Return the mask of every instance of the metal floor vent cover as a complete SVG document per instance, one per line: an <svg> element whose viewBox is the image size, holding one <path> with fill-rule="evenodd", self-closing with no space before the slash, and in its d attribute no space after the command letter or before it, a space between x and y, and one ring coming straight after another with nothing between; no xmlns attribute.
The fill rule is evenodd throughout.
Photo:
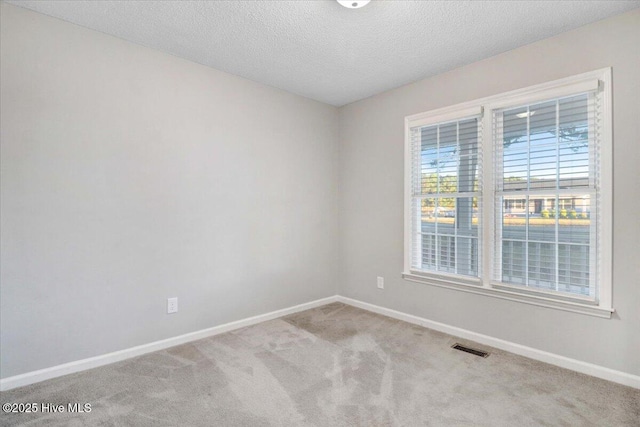
<svg viewBox="0 0 640 427"><path fill-rule="evenodd" d="M452 344L452 348L458 350L472 354L478 356L485 358L489 357L489 353L484 351L479 350L464 346L458 343L457 343L453 345Z"/></svg>

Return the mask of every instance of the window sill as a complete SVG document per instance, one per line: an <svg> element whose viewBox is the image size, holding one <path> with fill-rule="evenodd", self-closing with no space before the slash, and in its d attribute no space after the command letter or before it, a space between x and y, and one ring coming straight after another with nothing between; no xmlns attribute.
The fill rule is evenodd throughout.
<svg viewBox="0 0 640 427"><path fill-rule="evenodd" d="M585 303L561 300L541 295L527 294L506 289L500 289L493 287L483 286L479 280L469 280L467 284L460 280L454 280L448 276L430 275L422 275L411 272L406 272L401 275L406 280L451 289L513 301L544 307L603 318L611 318L611 314L615 311L613 308L606 308L597 306L592 303Z"/></svg>

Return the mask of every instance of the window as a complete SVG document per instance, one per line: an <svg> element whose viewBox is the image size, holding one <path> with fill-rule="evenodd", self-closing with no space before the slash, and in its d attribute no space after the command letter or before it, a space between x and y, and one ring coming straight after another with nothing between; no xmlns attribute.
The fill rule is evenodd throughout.
<svg viewBox="0 0 640 427"><path fill-rule="evenodd" d="M414 165L412 192L414 249L411 264L416 270L450 273L466 276L478 277L478 222L477 211L480 193L478 182L479 158L478 148L479 124L479 116L448 122L416 127L411 130L412 158Z"/></svg>
<svg viewBox="0 0 640 427"><path fill-rule="evenodd" d="M606 69L406 118L405 278L427 283L524 302L606 317L613 311L611 305L611 69Z"/></svg>

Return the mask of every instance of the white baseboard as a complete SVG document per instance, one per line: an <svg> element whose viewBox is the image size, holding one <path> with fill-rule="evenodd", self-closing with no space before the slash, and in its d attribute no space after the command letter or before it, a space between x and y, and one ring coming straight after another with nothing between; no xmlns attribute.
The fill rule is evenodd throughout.
<svg viewBox="0 0 640 427"><path fill-rule="evenodd" d="M336 295L287 308L243 319L190 333L114 352L63 364L6 378L0 380L0 392L58 377L105 365L178 345L216 335L302 311L317 307L337 301L338 296Z"/></svg>
<svg viewBox="0 0 640 427"><path fill-rule="evenodd" d="M640 389L640 376L627 373L540 350L467 330L427 319L342 296L338 296L337 301L359 308L417 325L503 350L526 357L596 377L624 385Z"/></svg>
<svg viewBox="0 0 640 427"><path fill-rule="evenodd" d="M110 353L6 378L0 380L0 390L4 391L15 388L109 364L192 341L216 335L334 302L339 302L438 331L547 363L610 381L640 389L640 376L634 375L540 350L467 330L405 313L342 296L336 295L306 303L209 328L167 339L146 344Z"/></svg>

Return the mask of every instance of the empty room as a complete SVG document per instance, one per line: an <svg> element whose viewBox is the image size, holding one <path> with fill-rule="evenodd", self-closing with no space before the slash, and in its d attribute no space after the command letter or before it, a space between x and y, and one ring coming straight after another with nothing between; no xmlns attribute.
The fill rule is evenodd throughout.
<svg viewBox="0 0 640 427"><path fill-rule="evenodd" d="M636 193L640 178L640 1L223 0L219 1L4 0L0 10L0 426L640 426L640 198Z"/></svg>

